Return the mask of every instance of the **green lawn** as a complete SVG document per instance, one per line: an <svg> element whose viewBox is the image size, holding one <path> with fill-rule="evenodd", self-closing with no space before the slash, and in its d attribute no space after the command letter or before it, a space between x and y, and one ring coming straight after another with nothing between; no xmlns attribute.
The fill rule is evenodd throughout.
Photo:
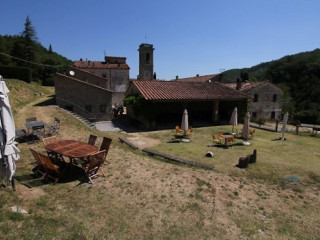
<svg viewBox="0 0 320 240"><path fill-rule="evenodd" d="M213 144L211 134L217 136L219 132L227 132L231 130L231 126L216 126L212 127L195 128L189 143L169 143L174 136L174 130L168 130L143 133L144 136L160 140L161 143L151 149L171 155L203 163L213 165L217 171L231 175L242 175L243 172L234 167L238 162L239 157L252 153L255 148L257 151L257 164L251 164L245 174L250 177L259 178L274 181L280 181L287 176L296 176L307 181L314 181L314 175L320 175L320 163L319 159L320 153L320 139L319 135L315 137L308 135L296 135L292 133L286 133L285 136L287 140L283 141L276 140L282 134L258 129L256 129L254 136L248 141L252 144L249 146L242 145L243 139L237 139L235 145L226 149ZM214 157L210 158L206 157L207 150L214 153ZM236 128L241 131L243 125L240 125Z"/></svg>

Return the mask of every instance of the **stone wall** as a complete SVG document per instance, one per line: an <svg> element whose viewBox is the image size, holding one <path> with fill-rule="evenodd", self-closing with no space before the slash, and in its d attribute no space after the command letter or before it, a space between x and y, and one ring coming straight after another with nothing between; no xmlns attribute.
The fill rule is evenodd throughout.
<svg viewBox="0 0 320 240"><path fill-rule="evenodd" d="M94 121L108 121L112 119L112 92L103 88L87 83L71 77L60 74L55 74L55 81L56 101L59 106L71 110L76 113L85 118Z"/></svg>
<svg viewBox="0 0 320 240"><path fill-rule="evenodd" d="M272 84L266 84L253 89L249 93L252 98L249 102L248 106L248 110L250 113L252 119L259 119L259 118L271 120L281 119L283 91ZM255 101L255 93L257 96L257 101Z"/></svg>
<svg viewBox="0 0 320 240"><path fill-rule="evenodd" d="M107 79L97 75L84 70L79 69L72 66L68 66L67 73L70 77L77 78L77 79L100 87L105 88L110 90L110 81ZM73 71L74 73L74 75L72 76L69 71Z"/></svg>

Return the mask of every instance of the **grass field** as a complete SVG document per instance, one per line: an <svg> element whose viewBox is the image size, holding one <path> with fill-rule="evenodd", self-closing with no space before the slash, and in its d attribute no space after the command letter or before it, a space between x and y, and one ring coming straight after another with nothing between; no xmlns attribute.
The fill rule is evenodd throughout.
<svg viewBox="0 0 320 240"><path fill-rule="evenodd" d="M0 189L0 239L320 239L320 136L312 137L305 135L286 134L288 141L273 141L280 134L257 130L250 146L235 146L228 149L212 147L211 135L223 131L230 131L230 126L195 128L190 143L168 143L173 136L173 130L134 133L114 132L100 132L91 130L67 113L51 106L54 89L31 85L44 96L35 96L29 85L18 81L7 80L11 92L10 97L17 128L24 127L25 118L34 116L48 123L52 122L54 115L61 119L60 139L77 139L86 141L90 133L99 135L98 145L104 135L114 139L107 159L112 163L103 167L108 176L96 178L94 185L87 184L77 178L67 179L55 185L35 179L31 175L34 161L29 152L29 146L44 153L42 144L31 145L19 144L21 154L16 175L17 189L15 193L9 187ZM158 151L188 159L214 165L215 169L211 171L174 164L150 157L140 151L132 150L117 140L120 136L138 143L142 139L146 146ZM251 164L248 169L239 169L235 167L239 157L250 153L256 148L258 153L257 164ZM17 206L26 210L27 214L11 211L12 206ZM289 182L284 179L291 176L299 177L300 182ZM206 151L214 152L214 158L205 158ZM30 189L24 186L26 182L32 185Z"/></svg>

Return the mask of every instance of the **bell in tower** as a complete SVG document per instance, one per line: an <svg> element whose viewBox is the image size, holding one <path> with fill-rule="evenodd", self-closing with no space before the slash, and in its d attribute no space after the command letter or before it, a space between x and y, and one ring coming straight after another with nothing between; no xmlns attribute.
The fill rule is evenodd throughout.
<svg viewBox="0 0 320 240"><path fill-rule="evenodd" d="M139 52L139 79L142 80L151 80L154 78L153 67L153 51L154 49L152 44L148 44L144 43L142 45L141 43L138 50Z"/></svg>

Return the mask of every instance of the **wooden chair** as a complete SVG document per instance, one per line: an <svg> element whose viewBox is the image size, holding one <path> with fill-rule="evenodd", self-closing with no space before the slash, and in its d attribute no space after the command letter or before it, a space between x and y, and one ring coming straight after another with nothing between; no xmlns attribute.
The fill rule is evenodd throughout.
<svg viewBox="0 0 320 240"><path fill-rule="evenodd" d="M221 140L216 138L213 134L212 137L214 145L215 144L221 144Z"/></svg>
<svg viewBox="0 0 320 240"><path fill-rule="evenodd" d="M47 154L52 160L56 160L56 164L57 162L58 164L62 162L64 165L65 161L65 160L62 155L55 152L47 151ZM52 137L47 137L42 139L43 145L45 146L51 143L57 142L59 140L54 136L50 136Z"/></svg>
<svg viewBox="0 0 320 240"><path fill-rule="evenodd" d="M88 141L88 145L89 144L94 146L96 142L97 138L97 136L90 134Z"/></svg>
<svg viewBox="0 0 320 240"><path fill-rule="evenodd" d="M96 177L97 177L99 170L102 172L103 176L106 176L101 167L106 159L106 157L107 153L105 149L94 154L89 157L89 161L83 165L85 172L86 175L89 180L89 182L93 184L93 183L92 179Z"/></svg>
<svg viewBox="0 0 320 240"><path fill-rule="evenodd" d="M47 173L46 178L50 178L55 180L55 183L57 183L62 175L63 175L64 171L66 168L63 166L59 166L53 163L49 157L40 153L38 153L38 154L40 158L44 163L45 164L47 169Z"/></svg>
<svg viewBox="0 0 320 240"><path fill-rule="evenodd" d="M30 148L29 149L30 151L36 161L38 165L35 169L35 173L38 174L39 172L42 176L41 177L43 180L46 176L48 171L47 172L47 168L44 162L40 158L38 154L39 153L34 150Z"/></svg>
<svg viewBox="0 0 320 240"><path fill-rule="evenodd" d="M106 152L106 156L107 156L112 140L112 139L105 137L103 137L103 140L100 147L99 151L101 151L105 150ZM110 162L106 160L105 161L110 164Z"/></svg>

